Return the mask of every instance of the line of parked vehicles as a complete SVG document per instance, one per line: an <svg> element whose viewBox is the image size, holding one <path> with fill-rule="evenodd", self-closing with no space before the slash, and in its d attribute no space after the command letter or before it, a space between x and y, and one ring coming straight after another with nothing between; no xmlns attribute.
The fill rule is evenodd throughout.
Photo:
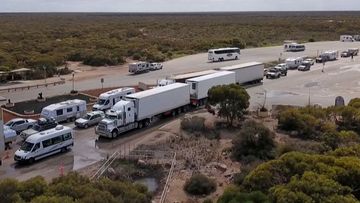
<svg viewBox="0 0 360 203"><path fill-rule="evenodd" d="M133 88L122 88L114 90L101 94L97 102L93 107L93 111L87 113L86 106L86 101L76 99L53 104L43 108L41 112L41 118L37 121L29 119L16 119L9 121L4 129L12 131L14 138L19 134L24 141L20 148L15 153L14 160L18 162L33 162L37 160L56 153L67 151L74 144L73 137L74 133L72 129L58 124L65 122L73 122L79 128L87 128L91 126L95 126L95 133L101 137L114 138L130 130L144 128L164 116L174 116L188 110L202 106L206 103L208 90L215 85L257 83L263 79L263 74L264 64L255 62L226 67L200 74L192 73L192 76L188 74L188 78L180 77L174 81L174 83L163 86L158 86L151 89L138 92Z"/></svg>

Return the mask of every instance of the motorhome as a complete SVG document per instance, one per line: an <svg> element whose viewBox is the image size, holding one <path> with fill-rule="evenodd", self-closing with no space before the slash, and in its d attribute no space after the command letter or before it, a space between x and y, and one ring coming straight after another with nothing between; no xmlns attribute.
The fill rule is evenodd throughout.
<svg viewBox="0 0 360 203"><path fill-rule="evenodd" d="M66 121L69 122L81 117L85 115L87 111L86 105L86 101L77 99L73 99L75 100L70 100L54 104L48 106L43 108L41 112L41 117L49 119L55 119L56 122L62 122Z"/></svg>
<svg viewBox="0 0 360 203"><path fill-rule="evenodd" d="M52 129L37 133L28 137L22 145L15 153L14 160L18 162L27 162L32 163L35 161L57 153L67 151L74 144L73 135L73 130L69 127L59 125Z"/></svg>
<svg viewBox="0 0 360 203"><path fill-rule="evenodd" d="M240 59L240 48L232 47L234 48L228 48L210 49L208 52L208 60L214 62L219 61L232 60L236 60Z"/></svg>
<svg viewBox="0 0 360 203"><path fill-rule="evenodd" d="M298 67L299 66L300 66L303 60L303 58L302 57L298 57L296 58L289 58L285 60L285 62L287 65L289 69L297 69Z"/></svg>
<svg viewBox="0 0 360 203"><path fill-rule="evenodd" d="M355 41L353 37L354 36L348 35L341 35L340 37L340 41L343 42L354 42Z"/></svg>
<svg viewBox="0 0 360 203"><path fill-rule="evenodd" d="M96 104L93 105L93 111L105 111L109 109L113 106L119 101L127 95L134 93L135 93L135 89L134 88L124 87L126 88L122 88L116 89L100 94L99 98Z"/></svg>

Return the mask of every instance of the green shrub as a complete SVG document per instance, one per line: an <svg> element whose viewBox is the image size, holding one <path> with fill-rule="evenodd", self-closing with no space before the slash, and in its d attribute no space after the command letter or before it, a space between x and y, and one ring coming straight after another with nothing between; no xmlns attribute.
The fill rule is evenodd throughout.
<svg viewBox="0 0 360 203"><path fill-rule="evenodd" d="M196 116L191 117L182 119L181 124L181 129L191 133L198 132L204 132L206 128L205 127L205 118Z"/></svg>
<svg viewBox="0 0 360 203"><path fill-rule="evenodd" d="M187 181L186 182L184 186L184 190L189 194L198 196L201 195L208 195L215 191L216 191L216 185L215 181L214 181L202 174L195 174Z"/></svg>
<svg viewBox="0 0 360 203"><path fill-rule="evenodd" d="M235 159L244 161L248 163L261 159L265 160L274 158L275 155L274 148L275 150L274 133L267 128L267 127L262 124L252 120L247 120L244 124L239 134L233 140L233 145L232 154Z"/></svg>

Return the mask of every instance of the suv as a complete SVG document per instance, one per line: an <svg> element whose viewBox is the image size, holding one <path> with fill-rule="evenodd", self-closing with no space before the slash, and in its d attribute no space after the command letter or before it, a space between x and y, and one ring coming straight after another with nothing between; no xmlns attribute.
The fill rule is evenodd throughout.
<svg viewBox="0 0 360 203"><path fill-rule="evenodd" d="M100 111L93 111L88 113L82 118L77 119L75 122L75 126L79 128L88 128L90 126L97 125L105 116L104 112Z"/></svg>
<svg viewBox="0 0 360 203"><path fill-rule="evenodd" d="M281 74L281 75L286 76L287 74L288 67L287 64L283 63L284 64L279 64L274 67L279 70Z"/></svg>
<svg viewBox="0 0 360 203"><path fill-rule="evenodd" d="M16 118L9 121L4 125L8 126L11 129L16 131L17 135L18 134L23 131L27 129L29 129L33 127L33 126L36 122L36 120L30 119Z"/></svg>
<svg viewBox="0 0 360 203"><path fill-rule="evenodd" d="M311 63L309 62L304 61L298 68L299 71L309 71L311 66Z"/></svg>
<svg viewBox="0 0 360 203"><path fill-rule="evenodd" d="M50 129L54 128L59 124L54 120L56 119L52 119L40 118L39 119L35 125L33 127L22 132L21 131L20 137L25 140L26 139L31 135Z"/></svg>
<svg viewBox="0 0 360 203"><path fill-rule="evenodd" d="M273 78L280 78L281 74L280 70L276 68L273 68L269 69L266 75L267 80L268 79L271 78L275 79Z"/></svg>

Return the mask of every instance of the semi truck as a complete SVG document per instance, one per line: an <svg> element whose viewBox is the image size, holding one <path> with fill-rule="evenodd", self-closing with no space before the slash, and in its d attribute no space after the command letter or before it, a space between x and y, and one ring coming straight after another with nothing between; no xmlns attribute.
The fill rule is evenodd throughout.
<svg viewBox="0 0 360 203"><path fill-rule="evenodd" d="M104 93L100 94L99 98L96 104L93 105L93 111L105 111L109 109L113 106L119 101L127 95L130 94L135 93L135 89L133 88L124 87L124 88L115 89Z"/></svg>
<svg viewBox="0 0 360 203"><path fill-rule="evenodd" d="M258 83L262 81L263 79L264 69L264 65L263 63L255 62L249 62L251 63L247 63L230 66L219 68L220 71L230 71L235 72L236 78L236 83L239 84Z"/></svg>
<svg viewBox="0 0 360 203"><path fill-rule="evenodd" d="M219 85L223 85L232 84L236 83L236 76L235 72L227 71L220 71L215 73L203 76L187 79L186 82L190 87L190 92L191 104L195 106L199 106L204 105L208 96L208 90L213 87Z"/></svg>
<svg viewBox="0 0 360 203"><path fill-rule="evenodd" d="M175 83L160 87L159 87L128 95L127 95L125 99L118 102L112 108L106 112L105 118L98 125L95 130L98 135L103 137L114 138L125 132L138 128L142 128L150 125L155 118L165 114L171 114L175 115L187 110L189 107L190 102L189 85L182 83Z"/></svg>

